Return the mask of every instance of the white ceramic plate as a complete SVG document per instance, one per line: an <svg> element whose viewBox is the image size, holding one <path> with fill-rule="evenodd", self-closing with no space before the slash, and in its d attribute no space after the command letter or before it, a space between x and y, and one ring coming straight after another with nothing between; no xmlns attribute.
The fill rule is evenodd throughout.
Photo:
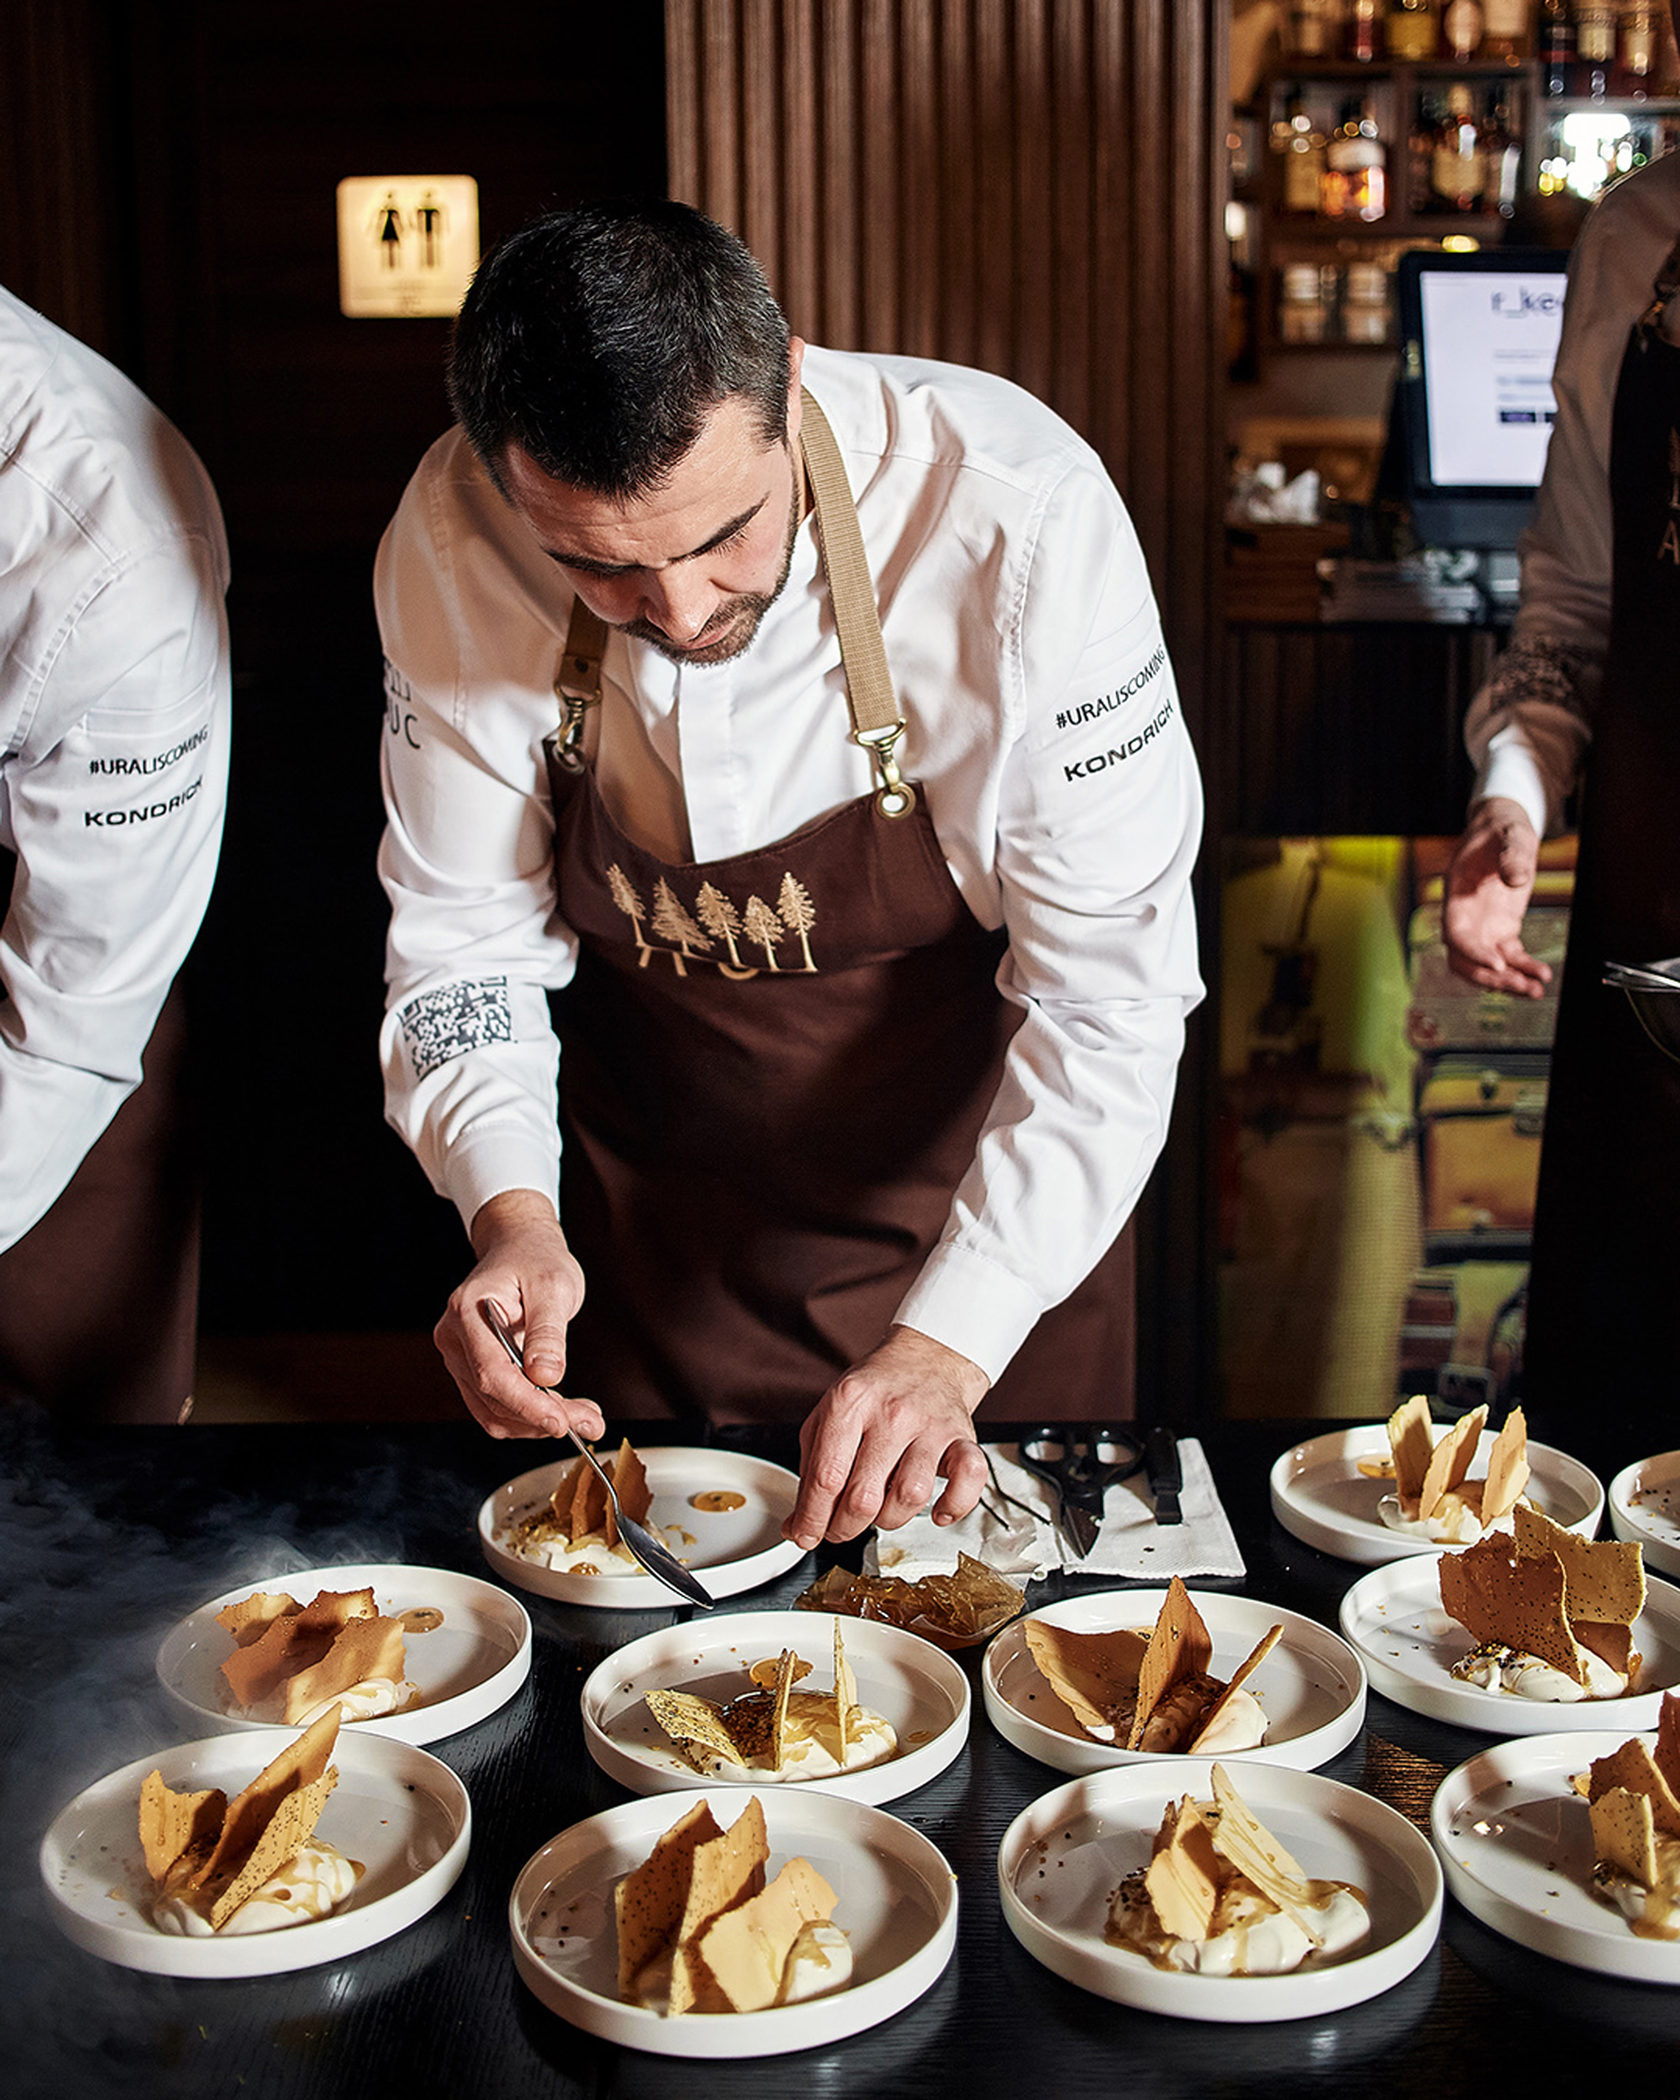
<svg viewBox="0 0 1680 2100"><path fill-rule="evenodd" d="M878 1808L808 1787L760 1790L774 1875L790 1857L805 1857L836 1891L835 1922L847 1931L854 1959L853 1983L832 1996L756 2013L668 2017L617 1998L613 1893L616 1882L647 1858L657 1839L704 1797L720 1825L731 1827L749 1798L742 1790L712 1786L679 1795L661 1794L606 1811L556 1836L525 1865L511 1893L509 1917L516 1970L542 2003L571 2023L612 2043L665 2055L722 2059L771 2055L831 2044L891 2017L921 1997L942 1973L955 1949L957 1883L944 1857L924 1836Z"/></svg>
<svg viewBox="0 0 1680 2100"><path fill-rule="evenodd" d="M159 1649L156 1668L162 1686L189 1716L220 1728L248 1730L273 1725L249 1717L232 1704L219 1668L235 1646L231 1636L215 1622L217 1612L262 1590L282 1591L307 1605L320 1590L347 1591L372 1586L380 1612L391 1617L416 1608L442 1610L444 1622L430 1631L405 1635L405 1672L421 1689L422 1702L399 1713L344 1724L351 1729L416 1744L441 1740L481 1721L511 1699L530 1673L531 1623L521 1603L488 1581L443 1570L401 1566L352 1564L277 1575L241 1584L198 1608L172 1630Z"/></svg>
<svg viewBox="0 0 1680 2100"><path fill-rule="evenodd" d="M1378 1504L1392 1483L1360 1474L1357 1461L1391 1455L1385 1423L1354 1426L1313 1438L1284 1451L1271 1468L1270 1491L1272 1510L1283 1527L1305 1543L1340 1558L1366 1566L1442 1551L1436 1542L1392 1531L1379 1520ZM1595 1537L1604 1506L1603 1488L1587 1467L1554 1448L1532 1442L1526 1447L1531 1471L1525 1494L1540 1511L1559 1524L1588 1538ZM1471 1477L1483 1477L1495 1435L1483 1431Z"/></svg>
<svg viewBox="0 0 1680 2100"><path fill-rule="evenodd" d="M797 1501L797 1476L761 1458L711 1448L675 1446L639 1449L652 1493L650 1520L679 1559L694 1571L714 1598L736 1595L768 1582L803 1558L803 1549L781 1537L781 1527ZM512 1552L507 1540L518 1523L547 1503L569 1460L525 1472L488 1496L478 1514L479 1537L488 1563L498 1576L539 1595L595 1607L637 1609L673 1607L678 1601L671 1590L633 1564L613 1557L599 1575L551 1569ZM714 1490L743 1494L744 1506L727 1512L696 1511L690 1498Z"/></svg>
<svg viewBox="0 0 1680 2100"><path fill-rule="evenodd" d="M1609 1508L1612 1531L1616 1538L1641 1544L1647 1566L1669 1575L1680 1575L1680 1452L1669 1452L1640 1461L1617 1474L1609 1490Z"/></svg>
<svg viewBox="0 0 1680 2100"><path fill-rule="evenodd" d="M1076 1780L1036 1800L1011 1824L998 1853L998 1879L1005 1917L1018 1940L1043 1965L1085 1990L1143 2010L1214 2022L1258 2022L1321 2016L1364 2001L1400 1982L1424 1959L1437 1937L1442 1909L1442 1871L1424 1837L1398 1812L1354 1788L1281 1766L1244 1765L1237 1786L1253 1812L1312 1877L1350 1882L1366 1895L1373 1927L1364 1948L1326 1966L1266 1977L1208 1977L1159 1970L1141 1955L1108 1943L1103 1934L1112 1894L1126 1874L1147 1864L1166 1804L1186 1792L1210 1799L1212 1759L1187 1757L1133 1764Z"/></svg>
<svg viewBox="0 0 1680 2100"><path fill-rule="evenodd" d="M804 1611L767 1611L703 1619L657 1631L609 1655L588 1678L582 1693L584 1732L590 1755L605 1772L640 1794L691 1790L700 1782L694 1768L678 1753L643 1702L649 1689L682 1690L722 1703L749 1689L748 1667L789 1647L814 1667L803 1689L831 1690L834 1615ZM898 1739L898 1753L881 1763L829 1778L779 1780L766 1772L709 1780L704 1783L759 1788L793 1784L871 1803L891 1801L929 1782L956 1758L969 1734L970 1698L967 1677L949 1655L896 1626L847 1618L841 1623L846 1656L857 1682L859 1703L892 1724Z"/></svg>
<svg viewBox="0 0 1680 2100"><path fill-rule="evenodd" d="M1397 1703L1427 1717L1505 1737L1621 1727L1625 1735L1655 1726L1663 1690L1680 1685L1680 1590L1660 1581L1648 1580L1646 1608L1633 1625L1633 1645L1643 1658L1642 1690L1618 1699L1556 1704L1483 1689L1452 1678L1449 1667L1474 1646L1471 1635L1441 1608L1437 1556L1410 1559L1371 1571L1349 1588L1339 1613L1341 1629L1364 1663L1371 1687Z"/></svg>
<svg viewBox="0 0 1680 2100"><path fill-rule="evenodd" d="M220 1786L231 1800L295 1738L295 1730L273 1729L219 1735L142 1757L83 1791L55 1819L40 1847L40 1865L54 1919L73 1942L105 1960L148 1973L214 1979L276 1974L341 1959L399 1933L434 1907L456 1880L467 1857L472 1816L465 1788L450 1768L412 1745L370 1734L341 1731L332 1754L340 1778L321 1815L317 1833L367 1869L345 1906L326 1918L248 1936L200 1939L173 1936L155 1928L141 1907L149 1886L138 1836L138 1798L143 1779L155 1767L177 1791Z"/></svg>
<svg viewBox="0 0 1680 2100"><path fill-rule="evenodd" d="M1213 1641L1212 1674L1228 1679L1271 1627L1281 1624L1284 1635L1245 1685L1259 1697L1268 1719L1267 1740L1258 1748L1226 1754L1232 1762L1262 1762L1310 1770L1327 1762L1359 1734L1367 1705L1365 1673L1355 1653L1332 1632L1303 1616L1249 1598L1216 1592L1191 1594ZM1142 1762L1145 1756L1090 1737L1042 1678L1027 1646L1024 1620L1017 1620L992 1639L981 1668L984 1707L994 1726L1014 1747L1056 1769L1079 1775ZM1134 1627L1147 1633L1159 1607L1159 1592L1120 1591L1088 1594L1056 1603L1030 1615L1034 1620L1084 1633Z"/></svg>
<svg viewBox="0 0 1680 2100"><path fill-rule="evenodd" d="M1639 1981L1680 1984L1680 1942L1637 1937L1624 1916L1589 1893L1594 1857L1587 1805L1571 1791L1570 1776L1620 1746L1634 1730L1530 1736L1492 1746L1446 1775L1432 1800L1431 1831L1451 1892L1482 1924L1528 1948L1581 1968Z"/></svg>

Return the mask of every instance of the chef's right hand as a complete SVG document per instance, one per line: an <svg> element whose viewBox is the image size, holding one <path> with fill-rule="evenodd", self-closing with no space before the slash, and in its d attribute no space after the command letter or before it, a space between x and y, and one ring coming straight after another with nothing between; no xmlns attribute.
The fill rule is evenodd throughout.
<svg viewBox="0 0 1680 2100"><path fill-rule="evenodd" d="M535 1191L515 1190L493 1197L474 1215L470 1235L479 1262L451 1297L434 1333L435 1342L471 1413L494 1438L563 1435L569 1428L591 1441L605 1433L601 1411L592 1400L566 1398L553 1391L565 1373L565 1333L584 1296L584 1276L568 1247L551 1202ZM525 1372L515 1366L482 1310L485 1300L493 1300L523 1345Z"/></svg>
<svg viewBox="0 0 1680 2100"><path fill-rule="evenodd" d="M1482 988L1540 999L1553 974L1549 965L1526 952L1521 933L1537 873L1539 840L1523 806L1506 797L1489 797L1474 806L1467 829L1456 850L1446 879L1443 929L1451 970Z"/></svg>

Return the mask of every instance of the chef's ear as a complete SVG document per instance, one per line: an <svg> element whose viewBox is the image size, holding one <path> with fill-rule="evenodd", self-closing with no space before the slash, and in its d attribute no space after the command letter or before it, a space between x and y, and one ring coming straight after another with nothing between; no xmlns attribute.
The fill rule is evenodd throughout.
<svg viewBox="0 0 1680 2100"><path fill-rule="evenodd" d="M803 358L806 346L804 340L792 335L789 342L789 390L787 416L787 439L790 446L798 440L802 420L801 383Z"/></svg>

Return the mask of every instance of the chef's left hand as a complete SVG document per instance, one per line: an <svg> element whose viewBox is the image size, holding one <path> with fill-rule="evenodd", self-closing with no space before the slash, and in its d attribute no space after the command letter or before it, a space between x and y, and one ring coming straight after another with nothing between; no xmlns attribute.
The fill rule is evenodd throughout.
<svg viewBox="0 0 1680 2100"><path fill-rule="evenodd" d="M971 1420L991 1381L967 1358L913 1329L895 1326L878 1349L845 1373L829 1390L801 1427L801 1492L783 1535L809 1551L824 1537L837 1542L856 1537L872 1524L894 1529L925 1508L940 1476L948 1483L933 1512L936 1523L951 1524L975 1507L987 1474Z"/></svg>

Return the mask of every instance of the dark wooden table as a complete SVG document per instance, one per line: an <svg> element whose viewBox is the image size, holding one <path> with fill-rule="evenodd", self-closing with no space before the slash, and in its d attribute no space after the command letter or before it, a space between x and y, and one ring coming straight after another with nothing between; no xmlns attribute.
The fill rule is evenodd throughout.
<svg viewBox="0 0 1680 2100"><path fill-rule="evenodd" d="M1325 2019L1252 2027L1207 2026L1136 2013L1068 1986L1029 1959L1004 1925L995 1890L995 1851L1016 1812L1064 1779L1005 1745L976 1704L970 1746L940 1779L891 1808L938 1843L959 1875L962 1910L958 1956L929 1995L894 2021L827 2051L713 2066L622 2052L575 2031L535 2002L513 1974L505 1907L518 1868L552 1834L625 1797L586 1758L576 1692L602 1655L670 1619L667 1613L590 1613L526 1596L536 1634L530 1682L498 1716L429 1748L459 1771L474 1801L473 1852L454 1890L407 1933L338 1964L265 1980L201 1983L131 1973L80 1952L52 1924L35 1864L40 1835L62 1805L103 1773L187 1735L152 1674L157 1644L174 1621L211 1595L284 1566L397 1561L482 1573L473 1518L482 1495L535 1457L462 1427L244 1427L56 1432L28 1414L0 1418L0 2093L53 2100L121 2094L523 2100L525 2095L720 2100L803 2094L881 2100L987 2095L1033 2100L1243 2094L1494 2095L1561 2092L1609 2075L1644 2095L1680 2091L1680 1992L1606 1980L1548 1961L1485 1930L1450 1902L1441 1945L1412 1977L1378 2000ZM1340 1594L1361 1571L1298 1544L1269 1517L1266 1469L1303 1424L1223 1424L1203 1437L1250 1569L1243 1589L1333 1624ZM1372 1698L1365 1736L1326 1769L1424 1821L1436 1781L1484 1740ZM809 1564L742 1603L787 1604L813 1572Z"/></svg>

